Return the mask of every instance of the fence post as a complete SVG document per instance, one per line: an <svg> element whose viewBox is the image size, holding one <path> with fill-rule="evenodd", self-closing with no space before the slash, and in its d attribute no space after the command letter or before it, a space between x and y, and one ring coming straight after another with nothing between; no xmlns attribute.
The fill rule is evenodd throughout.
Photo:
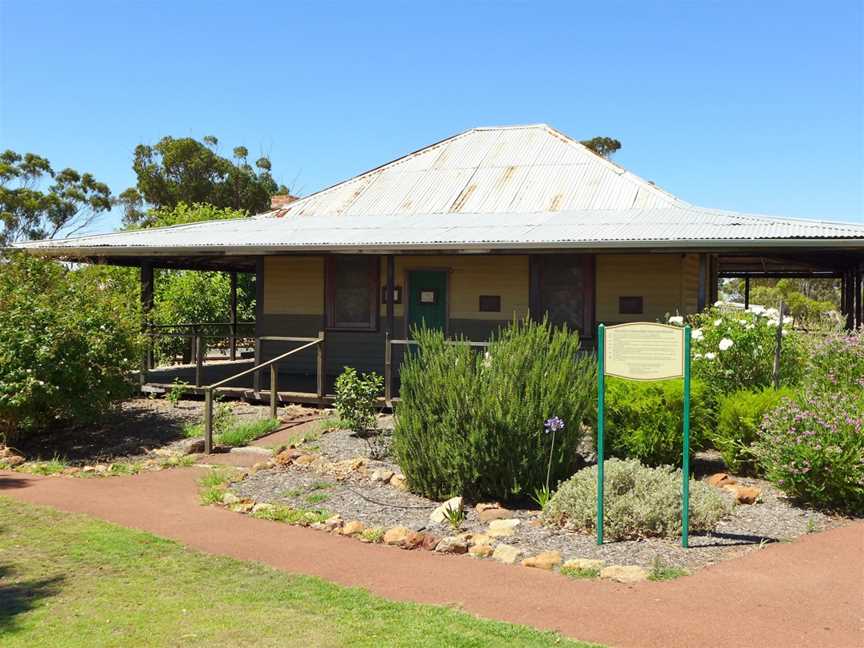
<svg viewBox="0 0 864 648"><path fill-rule="evenodd" d="M261 360L261 352L262 346L260 338L256 336L255 340L254 365L260 364ZM257 399L257 395L260 390L260 370L254 372L253 377L253 390L255 393Z"/></svg>
<svg viewBox="0 0 864 648"><path fill-rule="evenodd" d="M278 372L276 363L270 365L270 418L274 419L277 418L277 378Z"/></svg>
<svg viewBox="0 0 864 648"><path fill-rule="evenodd" d="M204 350L203 348L205 343L204 336L200 335L196 333L194 338L195 340L195 383L196 387L201 387L203 383L202 377L203 371L203 360Z"/></svg>
<svg viewBox="0 0 864 648"><path fill-rule="evenodd" d="M322 329L318 334L319 342L316 347L317 353L317 396L319 399L323 399L325 391L326 368L325 343L325 333Z"/></svg>
<svg viewBox="0 0 864 648"><path fill-rule="evenodd" d="M774 389L779 389L780 385L781 356L782 344L783 322L785 311L785 306L783 301L781 299L779 306L778 324L777 328L775 350L773 366L773 381Z"/></svg>
<svg viewBox="0 0 864 648"><path fill-rule="evenodd" d="M392 401L392 349L390 337L390 333L388 331L385 335L385 362L384 373L385 404L390 405Z"/></svg>
<svg viewBox="0 0 864 648"><path fill-rule="evenodd" d="M212 433L213 411L213 392L212 388L207 388L205 392L204 432L205 454L212 454Z"/></svg>

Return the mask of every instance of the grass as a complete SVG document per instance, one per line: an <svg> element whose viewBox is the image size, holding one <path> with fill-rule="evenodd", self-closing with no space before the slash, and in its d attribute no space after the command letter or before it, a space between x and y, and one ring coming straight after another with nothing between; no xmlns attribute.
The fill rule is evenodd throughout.
<svg viewBox="0 0 864 648"><path fill-rule="evenodd" d="M333 514L325 510L319 510L301 509L278 505L271 506L254 512L253 517L294 525L307 526L315 523L319 523L323 522Z"/></svg>
<svg viewBox="0 0 864 648"><path fill-rule="evenodd" d="M252 421L235 423L231 425L223 432L216 437L216 442L222 445L233 447L242 447L248 445L251 441L270 433L277 429L281 424L279 420L266 418Z"/></svg>
<svg viewBox="0 0 864 648"><path fill-rule="evenodd" d="M385 529L378 527L364 529L364 530L360 535L361 540L371 543L379 543L383 541Z"/></svg>
<svg viewBox="0 0 864 648"><path fill-rule="evenodd" d="M354 648L435 646L474 647L510 646L532 648L589 646L549 632L480 619L451 608L386 601L360 589L339 587L316 578L286 574L261 564L199 553L170 541L81 516L0 498L0 555L4 556L0 578L0 644L5 648L98 648L112 646L244 646L350 647Z"/></svg>
<svg viewBox="0 0 864 648"><path fill-rule="evenodd" d="M687 570L682 568L668 565L658 556L654 560L648 575L648 580L655 581L659 581L672 580L690 574Z"/></svg>
<svg viewBox="0 0 864 648"><path fill-rule="evenodd" d="M53 459L45 461L38 461L28 462L22 465L21 469L26 472L38 475L48 476L61 473L69 466L68 462L56 455Z"/></svg>
<svg viewBox="0 0 864 648"><path fill-rule="evenodd" d="M595 579L600 577L600 568L587 568L565 567L560 567L560 573L568 577L576 579Z"/></svg>
<svg viewBox="0 0 864 648"><path fill-rule="evenodd" d="M331 497L326 493L313 493L305 497L306 502L312 505L319 504L327 501Z"/></svg>
<svg viewBox="0 0 864 648"><path fill-rule="evenodd" d="M198 481L201 488L199 495L201 503L207 505L218 503L222 501L222 497L226 491L228 486L238 474L237 469L221 466L220 467L212 468L203 476Z"/></svg>

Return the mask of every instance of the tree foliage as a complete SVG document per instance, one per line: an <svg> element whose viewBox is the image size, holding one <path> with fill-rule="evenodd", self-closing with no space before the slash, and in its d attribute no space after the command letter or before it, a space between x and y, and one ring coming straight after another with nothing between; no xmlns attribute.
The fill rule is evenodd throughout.
<svg viewBox="0 0 864 648"><path fill-rule="evenodd" d="M622 147L621 141L608 137L599 136L579 142L601 157L608 159Z"/></svg>
<svg viewBox="0 0 864 648"><path fill-rule="evenodd" d="M207 203L216 207L258 213L268 210L271 195L288 190L276 184L271 174L271 164L268 158L262 156L252 165L248 160L248 150L243 146L234 147L232 160L217 153L218 139L212 136L205 136L202 142L190 137L177 138L166 136L153 145L139 144L134 151L133 169L137 177L137 185L120 193L120 202L124 209L124 223L149 225L151 216L146 208L171 209L182 203L189 205Z"/></svg>
<svg viewBox="0 0 864 648"><path fill-rule="evenodd" d="M0 157L0 246L23 238L30 239L52 238L64 229L72 228L70 233L87 225L99 214L111 209L111 192L107 185L98 181L90 173L81 173L68 167L56 173L47 159L32 153L20 154L11 150L5 150ZM46 189L41 188L46 181L52 182Z"/></svg>
<svg viewBox="0 0 864 648"><path fill-rule="evenodd" d="M130 395L129 372L139 366L142 348L135 306L119 292L111 289L100 274L69 269L56 262L16 254L0 260L0 432L8 438L23 432L44 428L56 422L87 422L106 411L111 405Z"/></svg>

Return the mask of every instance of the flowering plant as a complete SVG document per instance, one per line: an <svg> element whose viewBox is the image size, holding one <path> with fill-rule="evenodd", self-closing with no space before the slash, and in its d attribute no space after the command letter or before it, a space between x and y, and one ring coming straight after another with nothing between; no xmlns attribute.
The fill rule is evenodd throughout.
<svg viewBox="0 0 864 648"><path fill-rule="evenodd" d="M808 383L811 388L832 391L848 391L859 394L864 393L864 327L852 332L837 332L818 342L812 348L808 364Z"/></svg>
<svg viewBox="0 0 864 648"><path fill-rule="evenodd" d="M693 317L691 322L692 326L693 371L695 376L704 380L708 388L718 396L731 393L742 388L754 390L765 388L772 384L773 366L779 315L775 309L765 309L755 306L748 310L731 310L715 306ZM791 328L791 321L788 317L784 321L783 338L781 348L781 382L785 385L796 385L800 380L804 364L804 348L800 335Z"/></svg>
<svg viewBox="0 0 864 648"><path fill-rule="evenodd" d="M864 513L864 400L859 393L819 391L808 395L801 392L793 399L784 399L778 407L765 416L754 451L768 478L790 496L813 505L855 513Z"/></svg>

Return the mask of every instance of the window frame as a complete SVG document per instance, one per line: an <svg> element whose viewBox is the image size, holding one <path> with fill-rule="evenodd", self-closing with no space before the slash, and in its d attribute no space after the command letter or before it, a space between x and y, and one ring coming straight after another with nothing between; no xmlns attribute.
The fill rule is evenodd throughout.
<svg viewBox="0 0 864 648"><path fill-rule="evenodd" d="M347 332L378 332L380 327L380 310L381 302L380 277L381 265L380 256L374 255L334 255L325 257L325 327L326 331ZM363 258L368 262L367 277L368 293L370 300L370 309L368 322L364 325L353 324L349 325L336 322L335 316L337 265L339 260L347 258Z"/></svg>

